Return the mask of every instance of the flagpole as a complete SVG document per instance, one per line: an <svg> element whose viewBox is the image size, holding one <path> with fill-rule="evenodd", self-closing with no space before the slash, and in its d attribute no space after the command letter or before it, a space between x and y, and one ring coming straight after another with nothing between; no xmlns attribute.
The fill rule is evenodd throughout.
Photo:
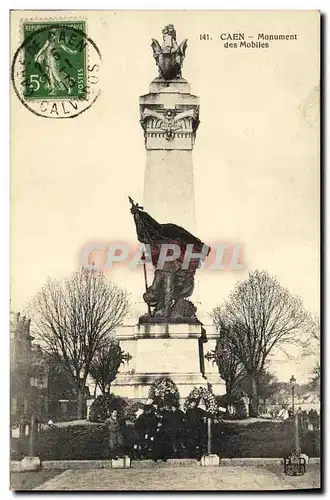
<svg viewBox="0 0 330 500"><path fill-rule="evenodd" d="M147 275L145 257L145 253L143 250L141 258L143 261L144 278L145 284L146 294L148 294L148 288ZM134 207L135 207L137 212L139 211L139 209L143 210L143 207L139 206L138 203L135 204L132 198L130 196L128 197L130 204L131 202L131 211L133 214L132 209ZM150 317L151 315L151 308L149 303L147 301L148 313Z"/></svg>
<svg viewBox="0 0 330 500"><path fill-rule="evenodd" d="M145 254L143 251L142 256L143 264L144 276L146 292L148 295L148 287L147 276L146 265L145 258ZM148 312L149 316L151 316L151 308L149 302L147 302Z"/></svg>

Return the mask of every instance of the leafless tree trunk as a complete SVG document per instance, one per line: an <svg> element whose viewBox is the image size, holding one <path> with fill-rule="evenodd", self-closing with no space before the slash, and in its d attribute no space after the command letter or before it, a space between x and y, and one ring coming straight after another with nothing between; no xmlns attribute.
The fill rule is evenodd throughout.
<svg viewBox="0 0 330 500"><path fill-rule="evenodd" d="M98 384L103 395L107 395L110 394L110 386L117 374L118 370L128 353L125 354L122 350L116 338L112 336L106 339L101 347L97 349L90 365L90 374Z"/></svg>
<svg viewBox="0 0 330 500"><path fill-rule="evenodd" d="M251 384L251 394L250 411L250 415L253 416L257 416L258 412L258 404L259 402L257 384L257 380L255 374L250 374Z"/></svg>
<svg viewBox="0 0 330 500"><path fill-rule="evenodd" d="M245 373L244 371L244 367L236 355L235 351L231 349L231 345L228 343L228 339L220 334L220 337L216 345L214 352L212 352L215 361L218 367L221 377L225 380L226 388L226 393L229 397L236 386L239 384Z"/></svg>
<svg viewBox="0 0 330 500"><path fill-rule="evenodd" d="M80 389L77 394L77 419L79 420L84 419L85 415L85 388L81 389Z"/></svg>
<svg viewBox="0 0 330 500"><path fill-rule="evenodd" d="M96 351L103 346L106 340L122 322L128 310L129 304L127 293L116 285L108 280L101 270L83 268L73 273L70 278L62 280L49 279L40 291L32 301L29 307L34 335L40 339L44 349L55 356L62 365L75 386L77 395L77 418L83 418L85 401L85 386L91 363Z"/></svg>
<svg viewBox="0 0 330 500"><path fill-rule="evenodd" d="M245 281L237 284L223 305L213 310L213 319L221 337L225 338L231 349L244 368L251 381L251 407L253 416L257 416L258 398L258 378L265 366L266 361L271 351L276 347L285 352L285 346L293 343L297 345L301 342L302 334L306 333L312 323L311 315L304 308L301 298L294 296L285 288L280 285L276 278L271 276L265 271L256 271L249 274L249 278Z"/></svg>

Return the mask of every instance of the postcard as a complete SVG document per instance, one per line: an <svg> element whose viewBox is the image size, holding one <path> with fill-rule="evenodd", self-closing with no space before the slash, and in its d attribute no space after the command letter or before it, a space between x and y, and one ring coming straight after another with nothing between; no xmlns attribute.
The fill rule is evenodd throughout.
<svg viewBox="0 0 330 500"><path fill-rule="evenodd" d="M11 301L10 305L11 379L11 489L18 490L194 491L320 489L320 74L320 11L124 11L14 10L10 12L11 142Z"/></svg>

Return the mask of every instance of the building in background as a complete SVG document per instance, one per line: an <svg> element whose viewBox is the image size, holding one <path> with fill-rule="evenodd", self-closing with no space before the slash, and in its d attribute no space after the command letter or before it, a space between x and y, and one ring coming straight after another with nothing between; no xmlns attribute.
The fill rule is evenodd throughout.
<svg viewBox="0 0 330 500"><path fill-rule="evenodd" d="M11 408L11 424L14 425L24 421L28 421L33 413L36 415L39 420L43 420L47 418L48 408L48 377L47 368L44 362L40 346L32 344L33 338L30 334L30 320L19 313L10 313L10 386Z"/></svg>
<svg viewBox="0 0 330 500"><path fill-rule="evenodd" d="M77 401L76 390L73 383L65 369L65 364L60 362L55 356L48 356L47 360L48 372L48 409L49 417L54 421L62 421L75 420L77 417ZM85 417L87 414L87 405L86 401L90 398L90 391L87 383L85 390L86 391L85 406Z"/></svg>

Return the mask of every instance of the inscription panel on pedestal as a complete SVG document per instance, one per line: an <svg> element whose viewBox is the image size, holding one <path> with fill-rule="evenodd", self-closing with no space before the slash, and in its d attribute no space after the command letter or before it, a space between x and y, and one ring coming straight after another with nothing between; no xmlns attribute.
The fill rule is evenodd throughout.
<svg viewBox="0 0 330 500"><path fill-rule="evenodd" d="M136 373L199 373L200 369L199 360L198 339L139 339L137 342Z"/></svg>

